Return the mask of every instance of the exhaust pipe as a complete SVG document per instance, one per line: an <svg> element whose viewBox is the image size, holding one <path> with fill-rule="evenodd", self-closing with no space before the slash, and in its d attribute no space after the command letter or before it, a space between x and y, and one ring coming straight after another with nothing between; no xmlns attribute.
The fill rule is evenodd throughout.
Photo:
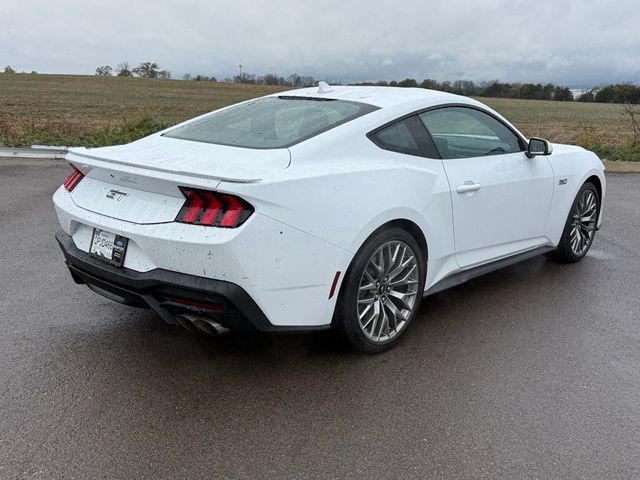
<svg viewBox="0 0 640 480"><path fill-rule="evenodd" d="M189 317L191 316L185 315L177 315L175 318L177 324L184 328L185 329L193 333L197 332L199 330L198 329L191 319Z"/></svg>
<svg viewBox="0 0 640 480"><path fill-rule="evenodd" d="M180 314L176 316L176 321L180 326L192 332L200 331L211 336L219 336L228 333L230 330L219 323L207 317L190 314Z"/></svg>

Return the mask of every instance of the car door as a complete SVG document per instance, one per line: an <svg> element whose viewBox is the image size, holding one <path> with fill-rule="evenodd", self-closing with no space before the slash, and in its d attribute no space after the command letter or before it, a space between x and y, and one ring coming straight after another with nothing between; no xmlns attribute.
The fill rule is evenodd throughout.
<svg viewBox="0 0 640 480"><path fill-rule="evenodd" d="M525 154L525 141L510 128L494 116L477 108L458 106L451 106L426 111L419 116L431 135L442 159L450 187L453 216L456 257L460 267L467 268L531 249L547 243L544 233L552 198L554 183L553 171L547 158L543 156L528 158Z"/></svg>

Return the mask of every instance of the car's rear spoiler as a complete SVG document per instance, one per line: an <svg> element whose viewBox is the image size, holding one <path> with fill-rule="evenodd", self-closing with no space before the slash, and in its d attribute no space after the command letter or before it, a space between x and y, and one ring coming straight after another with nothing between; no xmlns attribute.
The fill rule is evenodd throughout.
<svg viewBox="0 0 640 480"><path fill-rule="evenodd" d="M79 166L84 165L88 167L105 168L111 169L115 168L124 172L139 175L144 175L152 177L157 177L153 173L155 172L163 174L161 178L167 179L166 175L176 176L176 182L185 177L192 179L201 179L209 182L214 181L240 183L253 183L261 181L261 178L238 178L226 176L214 176L207 174L198 172L181 170L177 168L166 168L156 165L142 164L122 159L104 158L80 151L77 148L69 151L65 157L68 162Z"/></svg>

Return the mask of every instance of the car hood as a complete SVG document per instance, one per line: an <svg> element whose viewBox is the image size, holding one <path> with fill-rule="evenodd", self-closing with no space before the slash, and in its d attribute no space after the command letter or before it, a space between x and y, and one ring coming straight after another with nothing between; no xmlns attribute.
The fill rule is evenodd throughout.
<svg viewBox="0 0 640 480"><path fill-rule="evenodd" d="M579 146L566 144L552 143L553 151L553 153L570 153L575 152L582 151L586 150L584 148Z"/></svg>
<svg viewBox="0 0 640 480"><path fill-rule="evenodd" d="M287 168L290 163L290 154L288 149L249 149L170 138L156 134L128 144L97 148L71 148L67 157L69 161L80 161L84 158L96 159L124 165L139 167L151 170L233 182L254 182L259 181L269 174Z"/></svg>

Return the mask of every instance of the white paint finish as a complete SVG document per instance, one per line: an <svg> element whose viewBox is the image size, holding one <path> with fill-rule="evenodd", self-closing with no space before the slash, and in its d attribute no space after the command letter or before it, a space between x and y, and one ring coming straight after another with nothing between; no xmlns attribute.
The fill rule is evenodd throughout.
<svg viewBox="0 0 640 480"><path fill-rule="evenodd" d="M343 272L348 266L352 257L370 234L387 222L403 219L413 222L423 231L429 246L429 263L427 284L430 285L448 273L449 265L454 256L451 204L448 186L441 161L384 151L363 136L349 143L341 142L318 151L304 149L302 144L292 149L292 164L286 177L268 182L249 184L220 183L219 190L240 195L254 205L259 212L300 229L350 252L349 258L340 266Z"/></svg>
<svg viewBox="0 0 640 480"><path fill-rule="evenodd" d="M194 143L155 135L129 145L71 152L67 159L88 174L72 195L61 187L53 197L62 228L73 236L77 246L87 252L89 234L95 226L131 238L124 266L140 272L159 268L237 283L251 295L274 325L299 326L329 324L337 298L327 299L336 270L342 272L340 283L357 250L371 233L385 223L400 219L414 222L426 237L429 255L425 290L461 268L456 259L456 244L460 263L466 267L528 249L541 243L557 245L572 200L583 181L595 174L604 185L603 166L596 156L577 147L554 145L554 155L529 159L522 154L447 161L425 159L381 150L366 138L367 132L405 114L433 106L454 103L489 109L473 99L428 90L367 87L338 87L320 95L317 88L293 91L286 94L335 98L372 103L381 109L284 150L253 150ZM240 195L255 207L256 213L240 228L228 229L172 223L181 195L177 186L191 186ZM122 209L109 209L99 197L112 184L115 189L128 188L138 203ZM469 180L482 185L480 191L456 194L455 187ZM568 185L558 186L559 178L568 178Z"/></svg>
<svg viewBox="0 0 640 480"><path fill-rule="evenodd" d="M71 221L67 213L65 222L68 222L69 228L67 232L71 235L76 246L78 248L83 251L87 252L89 251L94 228L84 224Z"/></svg>
<svg viewBox="0 0 640 480"><path fill-rule="evenodd" d="M554 188L554 176L547 157L541 156L529 158L521 152L511 154L460 159L444 159L444 166L452 192L451 197L453 208L455 245L459 267L466 268L548 243L545 237L545 231ZM473 191L458 194L458 187L474 185Z"/></svg>
<svg viewBox="0 0 640 480"><path fill-rule="evenodd" d="M559 242L569 211L578 191L587 179L594 177L598 177L602 189L601 208L598 225L602 225L604 201L606 194L606 181L604 175L604 168L600 159L593 153L576 146L553 144L554 152L549 158L556 180L553 201L547 226L547 234L554 245ZM559 185L560 179L567 179L567 184Z"/></svg>
<svg viewBox="0 0 640 480"><path fill-rule="evenodd" d="M329 303L328 297L332 281L346 255L346 251L301 231L256 213L239 229L223 229L173 223L142 225L98 215L81 208L74 204L69 193L62 186L54 195L56 210L63 230L72 236L77 247L88 252L92 229L96 227L127 237L129 241L124 267L139 271L147 271L157 268L232 282L242 287L253 298L273 324L282 326L301 325L322 325L330 322L335 298Z"/></svg>
<svg viewBox="0 0 640 480"><path fill-rule="evenodd" d="M91 149L81 148L72 148L67 158L71 161L81 162L85 159L99 159L119 164L133 166L166 173L185 174L201 178L212 178L239 181L257 181L269 172L286 169L290 161L288 149L260 150L225 146L184 140L162 136L161 132L128 144Z"/></svg>
<svg viewBox="0 0 640 480"><path fill-rule="evenodd" d="M79 206L95 213L135 223L145 224L152 223L173 222L185 201L184 197L174 185L174 188L179 196L167 195L141 190L133 183L127 186L123 186L105 182L88 177L82 180L72 192L73 201Z"/></svg>

